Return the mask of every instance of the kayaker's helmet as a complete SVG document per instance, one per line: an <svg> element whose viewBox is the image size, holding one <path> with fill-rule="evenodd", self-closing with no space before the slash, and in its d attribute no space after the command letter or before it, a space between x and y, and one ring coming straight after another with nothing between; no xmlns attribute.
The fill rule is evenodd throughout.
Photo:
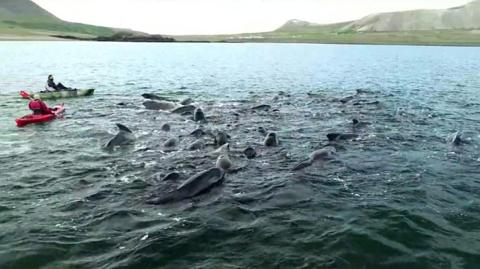
<svg viewBox="0 0 480 269"><path fill-rule="evenodd" d="M35 101L31 101L29 104L29 109L34 110L39 110L41 109L41 105L39 101L37 100L33 100Z"/></svg>
<svg viewBox="0 0 480 269"><path fill-rule="evenodd" d="M48 77L48 79L53 79L53 75L51 73Z"/></svg>

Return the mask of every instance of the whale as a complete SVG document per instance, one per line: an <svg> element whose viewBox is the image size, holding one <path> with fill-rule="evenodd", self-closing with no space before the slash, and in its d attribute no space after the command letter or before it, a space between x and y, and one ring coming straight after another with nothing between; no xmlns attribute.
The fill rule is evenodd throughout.
<svg viewBox="0 0 480 269"><path fill-rule="evenodd" d="M267 131L264 127L260 126L261 127L257 127L259 128L257 129L259 133L263 135L267 135Z"/></svg>
<svg viewBox="0 0 480 269"><path fill-rule="evenodd" d="M141 97L145 97L143 98L153 100L166 101L174 101L171 99L166 97L162 97L155 94L149 93L145 93L141 95L143 96Z"/></svg>
<svg viewBox="0 0 480 269"><path fill-rule="evenodd" d="M336 149L333 147L330 146L317 150L311 153L307 159L299 163L291 170L296 171L303 169L312 165L316 162L318 162L326 160L331 159L334 154L336 153Z"/></svg>
<svg viewBox="0 0 480 269"><path fill-rule="evenodd" d="M458 146L467 143L467 140L463 139L463 135L462 132L458 131L450 135L448 139L449 143L455 146Z"/></svg>
<svg viewBox="0 0 480 269"><path fill-rule="evenodd" d="M254 107L251 108L251 110L255 110L266 111L270 110L272 107L270 105L262 104L263 105L258 105Z"/></svg>
<svg viewBox="0 0 480 269"><path fill-rule="evenodd" d="M119 130L117 134L107 142L104 146L104 148L111 149L112 149L117 146L120 146L132 144L135 140L135 137L130 129L124 125L118 123L116 124Z"/></svg>
<svg viewBox="0 0 480 269"><path fill-rule="evenodd" d="M177 172L172 172L166 175L161 179L159 180L162 181L169 181L176 180L180 178L180 174Z"/></svg>
<svg viewBox="0 0 480 269"><path fill-rule="evenodd" d="M179 103L182 105L188 105L194 102L193 101L191 98L187 98L183 100Z"/></svg>
<svg viewBox="0 0 480 269"><path fill-rule="evenodd" d="M330 133L326 135L329 141L347 140L352 140L358 138L358 136L357 134L347 133Z"/></svg>
<svg viewBox="0 0 480 269"><path fill-rule="evenodd" d="M230 145L231 144L227 143L225 144L224 144L218 148L214 151L212 153L213 155L220 154L224 154L230 152Z"/></svg>
<svg viewBox="0 0 480 269"><path fill-rule="evenodd" d="M199 150L205 147L205 144L202 139L199 139L190 144L187 148L190 152L191 151Z"/></svg>
<svg viewBox="0 0 480 269"><path fill-rule="evenodd" d="M178 145L179 141L177 138L171 138L169 139L165 142L164 142L163 146L167 148L177 147L176 146Z"/></svg>
<svg viewBox="0 0 480 269"><path fill-rule="evenodd" d="M162 101L147 101L143 102L143 106L144 105L146 109L153 110L164 110L166 111L175 108L175 104L170 102Z"/></svg>
<svg viewBox="0 0 480 269"><path fill-rule="evenodd" d="M243 154L248 158L246 159L252 159L256 157L257 155L256 151L255 149L251 147L248 147L243 150Z"/></svg>
<svg viewBox="0 0 480 269"><path fill-rule="evenodd" d="M227 134L224 132L219 132L215 135L214 140L214 144L218 146L221 146L227 143L228 143L228 134Z"/></svg>
<svg viewBox="0 0 480 269"><path fill-rule="evenodd" d="M147 203L157 205L163 204L171 202L176 202L195 197L202 194L207 192L214 187L219 185L223 182L225 173L221 169L217 168L212 168L196 174L190 177L174 190L160 197L155 197L148 200L147 199Z"/></svg>
<svg viewBox="0 0 480 269"><path fill-rule="evenodd" d="M352 121L352 126L355 128L362 128L367 126L371 124L368 122L359 121L359 120L354 118Z"/></svg>
<svg viewBox="0 0 480 269"><path fill-rule="evenodd" d="M162 131L168 132L172 129L171 128L170 124L166 123L162 125L161 128Z"/></svg>
<svg viewBox="0 0 480 269"><path fill-rule="evenodd" d="M348 97L341 98L339 101L344 104L345 104L354 99L354 96L346 96Z"/></svg>
<svg viewBox="0 0 480 269"><path fill-rule="evenodd" d="M204 122L206 121L204 112L203 112L201 108L196 108L194 112L193 119L196 122Z"/></svg>
<svg viewBox="0 0 480 269"><path fill-rule="evenodd" d="M194 110L195 112L196 107L192 105L184 105L179 107L178 107L172 110L171 112L177 114L185 114L185 113L189 114L193 114Z"/></svg>
<svg viewBox="0 0 480 269"><path fill-rule="evenodd" d="M232 167L232 162L229 157L227 153L223 153L225 154L222 154L217 158L216 165L217 168L221 169L226 172L227 171Z"/></svg>
<svg viewBox="0 0 480 269"><path fill-rule="evenodd" d="M268 147L273 147L278 146L279 142L276 133L272 132L269 132L266 136L264 140L264 145Z"/></svg>
<svg viewBox="0 0 480 269"><path fill-rule="evenodd" d="M200 137L206 134L206 132L199 128L197 129L196 129L189 134L191 135L198 138L199 137Z"/></svg>

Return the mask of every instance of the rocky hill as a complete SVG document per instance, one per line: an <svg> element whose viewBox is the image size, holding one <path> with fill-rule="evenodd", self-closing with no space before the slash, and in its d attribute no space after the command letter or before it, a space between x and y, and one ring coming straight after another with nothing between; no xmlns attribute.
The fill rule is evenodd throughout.
<svg viewBox="0 0 480 269"><path fill-rule="evenodd" d="M448 9L434 10L417 10L397 12L374 14L353 22L344 27L343 30L352 30L362 32L390 32L413 31L438 30L465 30L480 29L480 0L476 0L463 6Z"/></svg>

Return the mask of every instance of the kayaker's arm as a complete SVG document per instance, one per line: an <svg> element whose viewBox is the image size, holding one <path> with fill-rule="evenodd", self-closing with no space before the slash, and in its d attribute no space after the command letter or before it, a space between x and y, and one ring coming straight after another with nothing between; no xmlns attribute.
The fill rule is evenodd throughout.
<svg viewBox="0 0 480 269"><path fill-rule="evenodd" d="M43 101L39 100L37 100L41 102L40 103L42 107L43 112L46 114L52 114L54 113Z"/></svg>

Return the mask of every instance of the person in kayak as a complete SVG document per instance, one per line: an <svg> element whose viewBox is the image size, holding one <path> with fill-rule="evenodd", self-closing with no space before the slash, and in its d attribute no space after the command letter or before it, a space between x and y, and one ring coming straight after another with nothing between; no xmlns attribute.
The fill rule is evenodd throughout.
<svg viewBox="0 0 480 269"><path fill-rule="evenodd" d="M36 99L31 101L30 100L29 106L28 104L30 110L32 110L34 115L42 115L53 114L53 110L48 107L44 102L38 99Z"/></svg>
<svg viewBox="0 0 480 269"><path fill-rule="evenodd" d="M54 89L56 91L66 90L70 90L72 88L68 88L61 83L56 84L54 81L53 75L50 74L48 77L47 82L47 88Z"/></svg>

